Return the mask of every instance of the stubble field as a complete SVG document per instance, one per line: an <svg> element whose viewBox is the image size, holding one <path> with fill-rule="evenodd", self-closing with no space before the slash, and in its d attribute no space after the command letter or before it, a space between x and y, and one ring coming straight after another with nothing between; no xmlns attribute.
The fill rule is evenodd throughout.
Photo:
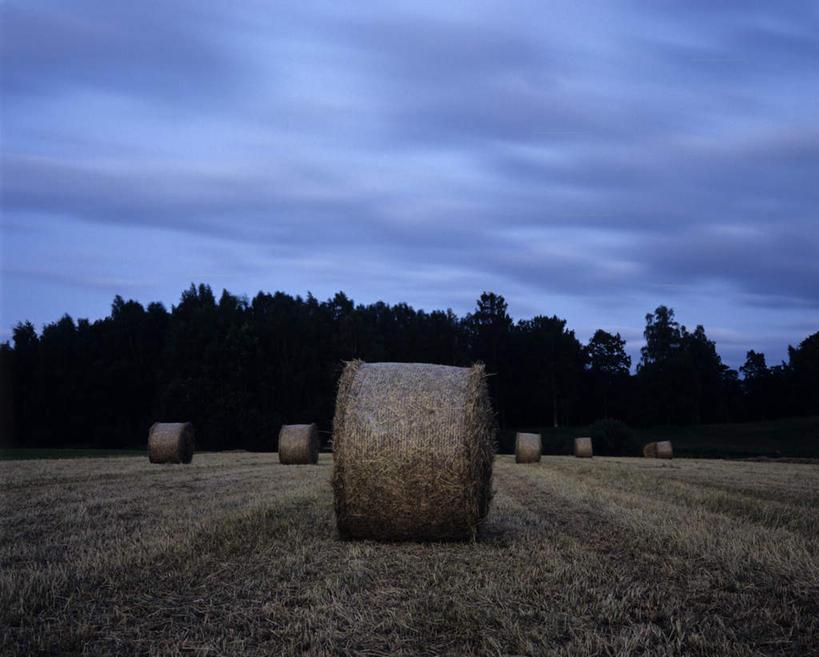
<svg viewBox="0 0 819 657"><path fill-rule="evenodd" d="M386 544L339 541L335 532L330 477L333 456L323 454L318 466L280 466L275 454L197 454L191 466L153 466L144 457L0 462L0 626L3 654L183 655L817 655L819 644L819 465L746 462L547 457L538 465L515 465L513 456L496 457L494 502L477 544Z"/></svg>

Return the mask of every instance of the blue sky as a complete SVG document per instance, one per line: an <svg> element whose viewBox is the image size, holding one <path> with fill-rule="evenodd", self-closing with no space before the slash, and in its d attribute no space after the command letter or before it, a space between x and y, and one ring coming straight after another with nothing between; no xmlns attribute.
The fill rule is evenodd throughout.
<svg viewBox="0 0 819 657"><path fill-rule="evenodd" d="M514 319L557 313L585 342L597 327L620 332L638 355L645 314L665 303L689 329L701 323L728 365L739 366L748 349L763 350L772 364L819 327L819 13L816 2L409 2L138 2L27 0L1 3L2 186L0 339L8 339L13 325L28 318L38 327L61 316L105 317L114 295L172 305L192 281L250 296L261 290L330 298L339 289L363 304L379 300L468 313L483 289L504 294Z"/></svg>

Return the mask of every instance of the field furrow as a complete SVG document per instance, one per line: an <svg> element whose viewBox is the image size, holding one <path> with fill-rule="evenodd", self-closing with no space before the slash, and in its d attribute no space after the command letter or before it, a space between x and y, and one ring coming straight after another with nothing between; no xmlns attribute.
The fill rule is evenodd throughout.
<svg viewBox="0 0 819 657"><path fill-rule="evenodd" d="M819 655L819 558L816 507L802 503L819 492L819 469L815 465L718 463L682 460L659 464L637 459L546 457L539 465L516 465L510 456L496 458L493 508L476 544L344 542L337 538L330 485L331 455L322 455L319 466L281 466L271 454L198 454L191 466L154 466L142 458L0 463L0 616L5 654L492 655Z"/></svg>

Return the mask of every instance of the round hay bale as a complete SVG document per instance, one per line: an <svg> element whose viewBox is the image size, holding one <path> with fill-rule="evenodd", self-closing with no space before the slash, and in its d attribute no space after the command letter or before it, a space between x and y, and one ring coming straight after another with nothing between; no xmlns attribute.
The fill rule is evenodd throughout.
<svg viewBox="0 0 819 657"><path fill-rule="evenodd" d="M585 458L593 456L592 440L591 437L578 437L574 439L574 456Z"/></svg>
<svg viewBox="0 0 819 657"><path fill-rule="evenodd" d="M182 423L154 423L149 430L148 449L150 463L191 463L195 445L194 426L189 422Z"/></svg>
<svg viewBox="0 0 819 657"><path fill-rule="evenodd" d="M671 459L673 456L673 452L672 443L669 441L660 441L656 443L656 458L667 459Z"/></svg>
<svg viewBox="0 0 819 657"><path fill-rule="evenodd" d="M657 442L650 442L643 446L643 456L646 458L656 458L657 450Z"/></svg>
<svg viewBox="0 0 819 657"><path fill-rule="evenodd" d="M335 412L333 441L334 463L333 484L337 525L341 537L383 540L473 540L489 508L494 447L494 421L482 363L466 368L417 363L366 363L354 361L347 363L340 379Z"/></svg>
<svg viewBox="0 0 819 657"><path fill-rule="evenodd" d="M278 450L280 464L314 464L318 463L319 445L319 436L317 426L314 422L310 424L282 425L279 435Z"/></svg>
<svg viewBox="0 0 819 657"><path fill-rule="evenodd" d="M540 462L541 458L542 445L540 433L529 433L517 432L515 442L515 463L527 463Z"/></svg>

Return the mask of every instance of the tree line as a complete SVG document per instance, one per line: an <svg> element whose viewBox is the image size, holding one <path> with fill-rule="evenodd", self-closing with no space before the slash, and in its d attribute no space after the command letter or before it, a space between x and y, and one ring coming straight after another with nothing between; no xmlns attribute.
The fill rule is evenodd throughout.
<svg viewBox="0 0 819 657"><path fill-rule="evenodd" d="M324 431L331 429L337 379L345 360L427 362L464 366L480 360L486 364L494 407L501 428L585 425L602 418L616 418L636 427L741 421L819 414L819 331L788 351L788 361L769 368L763 354L750 351L739 373L725 365L701 325L690 331L676 321L673 309L661 305L646 316L645 343L634 375L623 337L598 329L585 346L556 314L513 322L503 296L483 292L473 311L460 318L450 310L426 312L401 303L357 305L342 292L325 301L281 293L259 293L251 300L223 291L218 301L207 284L187 288L169 312L161 303L142 304L116 296L109 316L93 322L66 316L37 332L29 321L14 327L12 343L0 344L0 428L4 446L51 447L59 446L142 447L153 421L194 421L199 449L274 449L281 423L317 422Z"/></svg>

